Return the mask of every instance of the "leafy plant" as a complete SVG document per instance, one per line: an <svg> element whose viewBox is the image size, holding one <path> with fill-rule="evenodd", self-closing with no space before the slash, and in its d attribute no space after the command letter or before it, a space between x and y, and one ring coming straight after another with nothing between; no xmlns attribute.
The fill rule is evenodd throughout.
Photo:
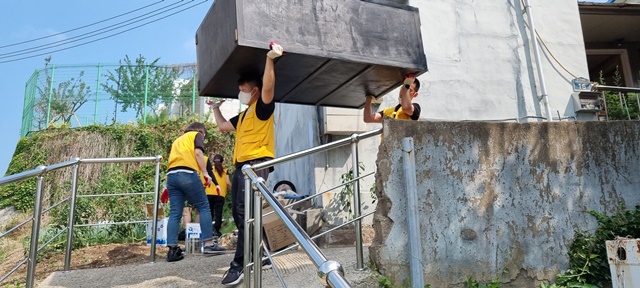
<svg viewBox="0 0 640 288"><path fill-rule="evenodd" d="M621 204L618 210L614 215L608 216L596 211L591 210L585 211L595 217L599 225L596 230L592 233L582 231L577 233L569 250L569 269L565 272L559 275L557 281L558 287L603 287L611 282L610 270L607 258L606 243L607 240L613 240L617 237L623 237L640 238L640 206L636 206L634 210L626 210L625 204Z"/></svg>
<svg viewBox="0 0 640 288"><path fill-rule="evenodd" d="M500 282L498 279L494 279L491 283L487 284L482 284L477 281L471 277L469 277L464 283L465 287L468 288L499 288L500 286Z"/></svg>
<svg viewBox="0 0 640 288"><path fill-rule="evenodd" d="M383 275L380 275L378 279L378 281L379 287L388 288L392 288L394 287L390 279Z"/></svg>
<svg viewBox="0 0 640 288"><path fill-rule="evenodd" d="M343 186L339 194L339 206L342 211L347 211L352 214L352 207L351 202L353 198L353 194L354 192L353 187L353 183L350 183ZM341 183L345 184L353 180L354 176L353 169L349 169L349 171L341 175L340 178ZM366 170L363 163L359 161L358 166L359 175Z"/></svg>
<svg viewBox="0 0 640 288"><path fill-rule="evenodd" d="M606 105L606 112L609 120L617 120L640 119L639 116L638 97L638 93L627 93L627 94L610 91L605 91L604 94ZM612 78L614 87L622 85L622 76L619 67L617 66ZM603 75L603 71L600 71L600 76L599 83L603 85L607 85L605 77Z"/></svg>

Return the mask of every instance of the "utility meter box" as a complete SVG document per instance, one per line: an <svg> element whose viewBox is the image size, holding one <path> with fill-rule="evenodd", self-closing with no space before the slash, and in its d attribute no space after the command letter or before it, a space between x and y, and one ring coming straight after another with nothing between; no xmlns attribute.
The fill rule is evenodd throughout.
<svg viewBox="0 0 640 288"><path fill-rule="evenodd" d="M598 112L603 110L604 106L604 102L601 97L601 93L597 92L573 92L572 96L575 112Z"/></svg>
<svg viewBox="0 0 640 288"><path fill-rule="evenodd" d="M412 73L419 75L428 70L421 37L419 11L416 7L378 0L306 0L302 1L280 0L216 0L203 20L196 33L197 69L197 88L200 96L224 98L238 98L237 81L242 74L255 74L262 75L270 42L274 41L283 47L286 54L275 61L275 102L353 108L362 108L367 93L380 96L402 85L405 74Z"/></svg>

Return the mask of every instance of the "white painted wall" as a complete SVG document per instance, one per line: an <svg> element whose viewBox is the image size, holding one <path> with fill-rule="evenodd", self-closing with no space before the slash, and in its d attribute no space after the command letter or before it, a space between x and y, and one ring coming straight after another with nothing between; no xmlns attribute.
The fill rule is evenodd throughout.
<svg viewBox="0 0 640 288"><path fill-rule="evenodd" d="M422 35L429 71L418 78L425 84L417 101L423 108L422 119L472 120L520 119L525 122L524 117L546 117L543 103L537 100L541 94L534 55L530 47L530 37L525 14L520 0L499 1L495 0L475 1L457 1L413 0L408 3L420 9ZM577 76L588 76L588 72L577 4L576 0L538 0L532 1L534 21L538 32L544 42L561 64ZM545 50L542 61L553 117L575 117L570 99L572 91L571 81L574 77L567 73L551 57ZM397 91L392 91L392 97L386 96L383 106L395 104Z"/></svg>

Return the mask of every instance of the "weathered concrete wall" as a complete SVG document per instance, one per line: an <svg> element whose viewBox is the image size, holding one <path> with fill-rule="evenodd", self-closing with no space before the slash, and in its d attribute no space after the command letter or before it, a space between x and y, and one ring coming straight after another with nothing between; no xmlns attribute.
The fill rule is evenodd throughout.
<svg viewBox="0 0 640 288"><path fill-rule="evenodd" d="M629 207L640 204L640 121L604 122L504 123L478 122L418 122L387 120L384 124L384 137L377 156L377 178L379 203L374 218L375 239L370 249L371 260L398 285L408 278L409 262L406 215L406 199L404 185L401 145L403 137L414 137L420 231L423 254L416 256L423 260L425 281L435 287L459 287L469 277L486 282L499 279L513 287L537 287L538 281L552 279L568 266L567 250L576 231L596 228L595 218L583 212L588 209L613 214L621 200Z"/></svg>

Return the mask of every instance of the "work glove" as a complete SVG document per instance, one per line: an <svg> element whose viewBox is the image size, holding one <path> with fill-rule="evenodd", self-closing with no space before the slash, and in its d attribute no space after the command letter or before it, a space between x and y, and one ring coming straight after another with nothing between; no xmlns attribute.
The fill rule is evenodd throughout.
<svg viewBox="0 0 640 288"><path fill-rule="evenodd" d="M162 192L160 196L160 199L161 203L165 204L168 203L169 200L168 189L165 187Z"/></svg>
<svg viewBox="0 0 640 288"><path fill-rule="evenodd" d="M205 183L204 184L205 187L210 187L211 183L212 183L212 179L208 174L204 174Z"/></svg>
<svg viewBox="0 0 640 288"><path fill-rule="evenodd" d="M406 89L410 88L410 85L414 83L415 79L415 75L413 74L407 74L406 76L405 74L404 85Z"/></svg>
<svg viewBox="0 0 640 288"><path fill-rule="evenodd" d="M207 99L206 104L209 105L211 109L219 108L225 101L225 100L214 101L208 100Z"/></svg>
<svg viewBox="0 0 640 288"><path fill-rule="evenodd" d="M283 55L283 48L278 44L274 42L271 42L270 45L271 50L267 53L267 55L270 59L274 59L279 57Z"/></svg>

